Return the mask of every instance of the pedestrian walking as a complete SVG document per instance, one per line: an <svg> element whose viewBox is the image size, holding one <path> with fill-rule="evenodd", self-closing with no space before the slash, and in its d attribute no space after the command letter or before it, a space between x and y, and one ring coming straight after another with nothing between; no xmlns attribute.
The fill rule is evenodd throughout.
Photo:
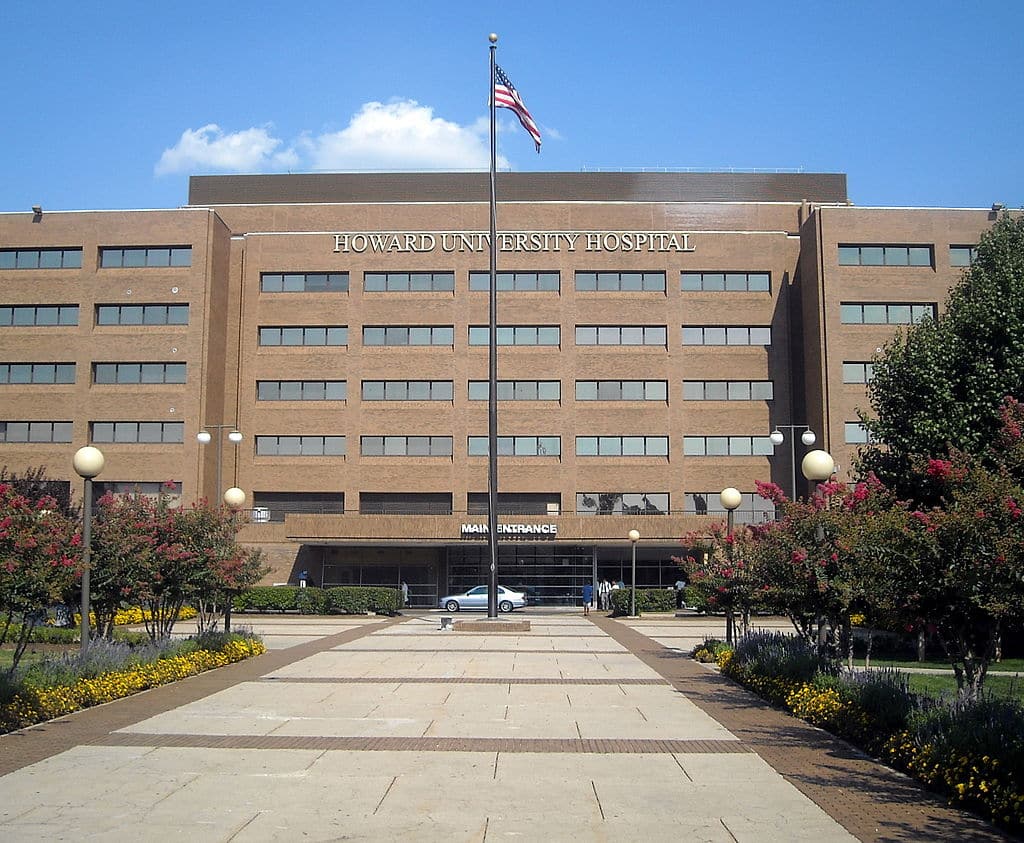
<svg viewBox="0 0 1024 843"><path fill-rule="evenodd" d="M593 594L594 590L592 582L586 582L582 588L582 599L584 611L584 616L589 615L590 608L593 601Z"/></svg>
<svg viewBox="0 0 1024 843"><path fill-rule="evenodd" d="M675 582L676 602L676 608L679 609L685 608L685 594L686 582L681 575Z"/></svg>
<svg viewBox="0 0 1024 843"><path fill-rule="evenodd" d="M409 594L409 588L407 583L403 580L401 583L402 605L403 608L408 606Z"/></svg>
<svg viewBox="0 0 1024 843"><path fill-rule="evenodd" d="M598 609L605 611L610 609L610 596L612 589L611 583L606 577L598 584Z"/></svg>

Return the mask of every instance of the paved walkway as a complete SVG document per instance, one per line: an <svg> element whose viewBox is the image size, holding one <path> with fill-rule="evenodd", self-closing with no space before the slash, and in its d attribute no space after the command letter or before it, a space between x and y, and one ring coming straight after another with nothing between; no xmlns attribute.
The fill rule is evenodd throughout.
<svg viewBox="0 0 1024 843"><path fill-rule="evenodd" d="M264 656L0 738L0 840L162 841L385 840L407 835L424 841L571 840L712 841L1005 840L981 821L948 808L906 778L872 762L842 742L779 712L683 654L707 634L720 634L720 620L655 617L626 622L572 613L531 611L532 632L502 635L440 631L437 613L395 618L236 618L263 633L271 651Z"/></svg>

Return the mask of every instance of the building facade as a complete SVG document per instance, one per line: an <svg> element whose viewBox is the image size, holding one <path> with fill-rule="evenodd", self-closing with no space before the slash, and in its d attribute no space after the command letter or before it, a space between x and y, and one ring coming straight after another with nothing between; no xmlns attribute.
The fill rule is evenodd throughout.
<svg viewBox="0 0 1024 843"><path fill-rule="evenodd" d="M237 485L247 493L251 517L241 540L264 548L273 566L268 582L294 582L304 569L317 584L409 584L412 603L433 606L439 596L486 582L489 231L487 174L341 174L193 177L187 207L152 211L8 213L0 215L0 459L10 473L44 465L50 477L71 480L71 454L86 443L102 449L107 461L97 492L161 491L187 503ZM854 208L840 174L755 174L536 173L498 175L498 338L500 581L544 603L571 603L594 575L630 581L630 529L639 530L637 584L668 587L683 537L722 515L717 492L729 485L743 492L739 520L771 518L771 506L754 495L755 481L770 479L802 496L809 489L795 468L808 448L798 438L809 427L845 477L864 433L858 421L874 354L898 328L937 311L994 216L989 210ZM768 438L776 427L787 437L779 446Z"/></svg>

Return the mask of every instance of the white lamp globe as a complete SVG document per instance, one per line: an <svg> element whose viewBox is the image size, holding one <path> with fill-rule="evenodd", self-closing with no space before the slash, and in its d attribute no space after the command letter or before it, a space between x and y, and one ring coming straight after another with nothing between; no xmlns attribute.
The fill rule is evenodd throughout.
<svg viewBox="0 0 1024 843"><path fill-rule="evenodd" d="M224 503L232 510L237 510L242 508L246 501L246 495L244 491L237 487L231 487L224 492L223 499Z"/></svg>
<svg viewBox="0 0 1024 843"><path fill-rule="evenodd" d="M780 430L776 429L771 432L769 436L770 441L776 446L782 444L784 440L784 434Z"/></svg>
<svg viewBox="0 0 1024 843"><path fill-rule="evenodd" d="M635 529L628 531L628 537L631 542L635 543L639 541L640 537L640 533Z"/></svg>
<svg viewBox="0 0 1024 843"><path fill-rule="evenodd" d="M105 460L104 456L100 450L91 446L86 446L75 452L73 459L73 465L77 474L83 478L90 479L95 477L101 473L105 464Z"/></svg>
<svg viewBox="0 0 1024 843"><path fill-rule="evenodd" d="M720 492L719 496L720 502L723 508L730 511L734 510L740 506L742 502L742 494L736 489L732 487L727 487Z"/></svg>
<svg viewBox="0 0 1024 843"><path fill-rule="evenodd" d="M804 445L809 446L814 444L816 440L816 436L813 431L808 429L801 435L801 440Z"/></svg>
<svg viewBox="0 0 1024 843"><path fill-rule="evenodd" d="M801 464L802 473L808 480L817 481L827 480L835 470L835 464L833 458L828 452L821 450L812 450L806 454Z"/></svg>
<svg viewBox="0 0 1024 843"><path fill-rule="evenodd" d="M211 434L205 430L201 430L197 435L197 440L202 444L208 444L211 440Z"/></svg>
<svg viewBox="0 0 1024 843"><path fill-rule="evenodd" d="M228 439L232 442L236 444L240 443L243 439L243 434L236 430L234 430L228 433Z"/></svg>

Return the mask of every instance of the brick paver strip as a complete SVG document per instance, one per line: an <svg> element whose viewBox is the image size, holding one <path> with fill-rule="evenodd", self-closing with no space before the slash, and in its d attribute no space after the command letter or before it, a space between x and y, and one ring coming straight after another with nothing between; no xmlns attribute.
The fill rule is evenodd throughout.
<svg viewBox="0 0 1024 843"><path fill-rule="evenodd" d="M405 616L369 623L284 649L269 651L263 655L213 670L119 700L79 711L58 719L0 736L0 776L4 775L80 745L105 744L110 733L159 714L198 700L238 684L256 680L291 663L355 640L409 619Z"/></svg>
<svg viewBox="0 0 1024 843"><path fill-rule="evenodd" d="M955 809L905 775L879 763L843 741L769 705L747 689L696 662L686 655L661 645L618 621L591 613L590 620L671 683L691 701L724 726L859 840L886 843L893 841L1004 841L1013 839L973 815Z"/></svg>
<svg viewBox="0 0 1024 843"><path fill-rule="evenodd" d="M542 678L454 677L290 677L264 676L261 681L284 683L334 684L467 684L506 685L662 685L669 684L665 679L657 678L618 679L614 678Z"/></svg>

